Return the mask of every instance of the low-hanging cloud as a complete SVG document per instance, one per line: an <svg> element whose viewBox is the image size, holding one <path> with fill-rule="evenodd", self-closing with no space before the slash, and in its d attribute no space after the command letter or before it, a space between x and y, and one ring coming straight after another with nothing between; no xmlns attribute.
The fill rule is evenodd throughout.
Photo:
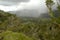
<svg viewBox="0 0 60 40"><path fill-rule="evenodd" d="M15 0L10 0L8 3L8 0L3 1L1 0L0 3L0 10L4 10L4 11L13 13L19 16L25 16L29 17L27 16L32 17L37 17L41 15L43 13L47 13L48 11L47 6L46 8L46 4L45 1L47 0L31 0L27 1L27 0L22 1L22 0L19 1ZM54 0L55 4L54 6L53 4L53 8L52 6L53 10L55 10L57 5L56 0ZM1 1L2 1L2 2L1 3Z"/></svg>

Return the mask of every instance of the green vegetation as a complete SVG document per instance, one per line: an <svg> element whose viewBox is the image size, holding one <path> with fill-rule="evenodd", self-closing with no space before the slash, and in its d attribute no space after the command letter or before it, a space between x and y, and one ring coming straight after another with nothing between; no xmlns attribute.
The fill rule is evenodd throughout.
<svg viewBox="0 0 60 40"><path fill-rule="evenodd" d="M33 40L33 39L26 36L22 33L13 32L9 31L6 31L1 34L2 38L2 40Z"/></svg>
<svg viewBox="0 0 60 40"><path fill-rule="evenodd" d="M49 11L50 18L28 18L18 17L14 14L13 14L6 12L0 10L0 40L60 40L60 15L59 17L55 17L54 11L53 11L51 7L55 4L54 3L52 0L46 0L46 4ZM60 6L59 4L57 8L59 10L57 10L60 14ZM57 12L57 14L58 14L58 13Z"/></svg>

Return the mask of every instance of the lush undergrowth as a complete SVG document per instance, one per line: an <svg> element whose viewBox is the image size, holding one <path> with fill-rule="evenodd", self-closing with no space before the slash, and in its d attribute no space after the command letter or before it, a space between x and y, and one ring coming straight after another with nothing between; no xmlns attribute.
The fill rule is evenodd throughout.
<svg viewBox="0 0 60 40"><path fill-rule="evenodd" d="M0 40L60 40L60 18L55 18L55 21L53 18L51 21L51 18L47 19L43 18L44 19L34 18L21 18L16 16L16 15L8 13L9 12L0 11Z"/></svg>
<svg viewBox="0 0 60 40"><path fill-rule="evenodd" d="M1 38L0 40L32 40L34 39L30 38L22 33L19 33L10 31L6 31L4 32L3 32L0 34Z"/></svg>

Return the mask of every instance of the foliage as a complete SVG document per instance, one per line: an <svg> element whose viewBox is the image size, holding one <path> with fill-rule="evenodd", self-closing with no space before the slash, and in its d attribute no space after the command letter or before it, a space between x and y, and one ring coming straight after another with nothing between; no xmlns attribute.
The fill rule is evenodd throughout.
<svg viewBox="0 0 60 40"><path fill-rule="evenodd" d="M46 18L48 19L43 18L39 19L41 18L28 18L18 17L14 14L13 14L6 12L0 10L0 40L60 40L60 17L56 17L54 16L54 12L53 12L51 7L55 4L54 3L52 0L46 0L46 4L49 11L49 14L51 18ZM58 10L60 11L60 6L58 6Z"/></svg>
<svg viewBox="0 0 60 40"><path fill-rule="evenodd" d="M2 40L32 40L34 39L27 37L29 36L25 36L23 33L19 33L8 31L3 32L1 35L3 38Z"/></svg>

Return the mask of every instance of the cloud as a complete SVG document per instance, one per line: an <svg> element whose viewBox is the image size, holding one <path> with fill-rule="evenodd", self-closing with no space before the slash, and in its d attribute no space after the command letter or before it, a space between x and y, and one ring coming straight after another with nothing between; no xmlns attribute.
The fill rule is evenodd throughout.
<svg viewBox="0 0 60 40"><path fill-rule="evenodd" d="M30 0L0 0L0 5L10 6L11 5L15 5L21 2L28 2Z"/></svg>
<svg viewBox="0 0 60 40"><path fill-rule="evenodd" d="M16 5L18 3L13 2L1 1L0 0L0 5L8 6L12 5Z"/></svg>
<svg viewBox="0 0 60 40"><path fill-rule="evenodd" d="M13 2L26 2L30 0L0 0L0 1L4 1Z"/></svg>
<svg viewBox="0 0 60 40"><path fill-rule="evenodd" d="M45 9L46 11L46 6L44 2L46 1L42 0L31 0L28 2L21 2L15 5L8 6L0 5L0 9L6 11L14 11L27 9L37 9L44 10Z"/></svg>

